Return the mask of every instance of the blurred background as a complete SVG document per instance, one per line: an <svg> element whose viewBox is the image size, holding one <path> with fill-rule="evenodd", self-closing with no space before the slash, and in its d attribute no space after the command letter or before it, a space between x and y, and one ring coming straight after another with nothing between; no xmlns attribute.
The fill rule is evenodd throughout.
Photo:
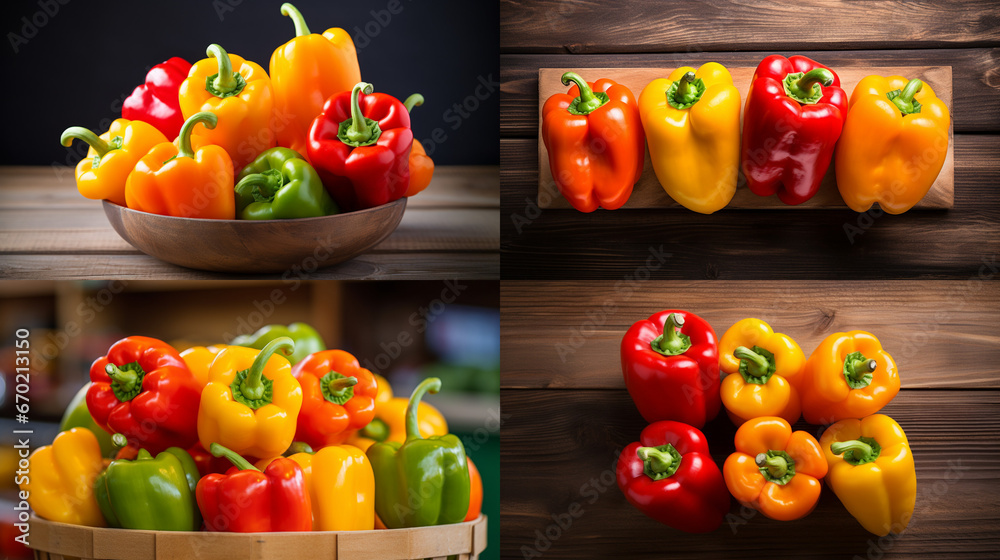
<svg viewBox="0 0 1000 560"><path fill-rule="evenodd" d="M167 341L179 351L191 346L223 343L240 334L249 334L266 325L305 322L317 328L329 348L338 348L354 354L363 366L388 378L396 396L407 396L424 377L435 376L442 378L442 392L425 398L445 416L451 433L458 435L481 473L484 485L483 513L489 516L489 545L482 558L499 558L499 283L455 281L357 282L294 282L215 281L201 282L44 282L0 282L0 499L10 502L15 497L14 474L17 462L11 430L33 428L32 449L50 443L58 432L60 419L73 396L88 381L90 363L107 352L110 345L125 336L144 335ZM29 425L16 424L14 418L15 332L19 329L30 330L31 361ZM12 534L12 504L0 502L0 556L18 557L4 548Z"/></svg>
<svg viewBox="0 0 1000 560"><path fill-rule="evenodd" d="M216 42L228 51L268 68L272 51L294 37L293 20L280 14L281 0L173 0L165 2L38 0L5 0L2 28L8 40L0 51L4 72L13 83L0 90L8 130L18 132L0 138L0 165L75 165L85 153L86 145L78 141L71 150L59 145L59 135L68 126L83 126L102 134L114 119L121 116L121 102L143 81L149 68L175 55L192 62L205 58L205 47ZM294 2L314 34L336 26L347 30L355 41L363 79L373 84L375 90L403 99L415 92L425 95L425 104L412 112L413 133L438 165L499 164L499 10L496 4L453 0L417 2L410 0L383 0L344 2L301 0Z"/></svg>

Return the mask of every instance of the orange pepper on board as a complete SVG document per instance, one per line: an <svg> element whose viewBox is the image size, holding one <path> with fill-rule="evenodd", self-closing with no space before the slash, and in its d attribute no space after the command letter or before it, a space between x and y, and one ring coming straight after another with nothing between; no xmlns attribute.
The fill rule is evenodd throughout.
<svg viewBox="0 0 1000 560"><path fill-rule="evenodd" d="M427 154L420 141L414 137L409 158L409 183L404 196L408 197L413 196L424 190L429 184L432 178L434 170L434 162ZM403 102L406 109L411 113L413 107L422 105L424 101L422 94L412 94Z"/></svg>

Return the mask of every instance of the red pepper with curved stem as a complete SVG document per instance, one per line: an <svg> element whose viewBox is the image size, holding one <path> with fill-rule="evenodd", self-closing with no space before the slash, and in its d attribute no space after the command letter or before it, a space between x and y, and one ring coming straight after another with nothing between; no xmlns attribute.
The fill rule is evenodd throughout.
<svg viewBox="0 0 1000 560"><path fill-rule="evenodd" d="M211 443L210 450L215 457L227 457L234 465L225 475L213 473L202 478L196 486L196 498L208 530L245 533L262 532L312 531L312 506L301 467L293 460L280 457L275 459L262 471L235 452L217 443Z"/></svg>
<svg viewBox="0 0 1000 560"><path fill-rule="evenodd" d="M652 519L676 529L691 533L703 533L713 531L721 525L730 507L730 497L721 472L710 456L707 441L701 431L683 423L671 421L660 421L647 426L640 435L640 441L629 444L621 453L617 466L617 484L630 503Z"/></svg>
<svg viewBox="0 0 1000 560"><path fill-rule="evenodd" d="M333 349L311 354L295 365L290 372L302 386L303 402L297 421L295 440L309 445L315 449L343 443L358 430L368 425L375 416L375 400L378 390L373 374L361 366L356 358L346 351Z"/></svg>
<svg viewBox="0 0 1000 560"><path fill-rule="evenodd" d="M173 57L151 68L147 74L143 85L137 86L129 97L123 102L122 117L129 120L139 120L151 124L171 140L177 137L183 124L184 120L179 104L179 91L181 83L186 79L192 64L180 57Z"/></svg>
<svg viewBox="0 0 1000 560"><path fill-rule="evenodd" d="M707 322L695 314L678 310L666 310L633 324L622 339L621 346L622 369L627 389L638 409L646 421L675 420L700 428L717 415L721 407L718 344L714 330Z"/></svg>
<svg viewBox="0 0 1000 560"><path fill-rule="evenodd" d="M748 93L744 115L741 154L741 168L750 190L761 197L776 194L781 201L790 205L800 204L814 197L829 166L847 114L847 97L840 85L839 77L830 69L806 57L770 55L758 65Z"/></svg>
<svg viewBox="0 0 1000 560"><path fill-rule="evenodd" d="M96 422L109 433L122 433L130 443L155 454L174 446L186 449L198 441L197 418L201 395L201 387L175 349L162 341L147 337L135 336L120 340L111 346L107 355L96 360L90 370L91 385L86 398L89 411Z"/></svg>
<svg viewBox="0 0 1000 560"><path fill-rule="evenodd" d="M309 159L329 192L341 207L352 211L383 205L403 197L409 185L409 156L413 140L408 111L400 101L386 94L372 92L372 84L360 81L350 92L344 92L331 96L326 102L321 113L314 121L309 133L308 148Z"/></svg>

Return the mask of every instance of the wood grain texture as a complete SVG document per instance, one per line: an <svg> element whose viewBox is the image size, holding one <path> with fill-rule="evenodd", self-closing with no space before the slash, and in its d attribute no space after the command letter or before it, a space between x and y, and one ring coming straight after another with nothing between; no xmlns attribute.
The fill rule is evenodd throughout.
<svg viewBox="0 0 1000 560"><path fill-rule="evenodd" d="M903 390L884 410L905 429L916 462L918 496L913 519L903 535L880 539L868 533L847 512L825 484L817 509L804 519L781 523L743 509L734 501L724 526L706 535L691 535L657 524L627 503L617 486L612 470L619 450L636 439L645 425L625 390L530 390L502 389L501 404L505 417L501 438L501 522L502 526L501 555L505 558L525 558L526 551L540 551L545 559L614 558L697 558L706 560L728 558L880 558L886 560L924 555L961 559L994 558L1000 537L1000 487L996 482L1000 475L1000 390ZM704 428L714 460L720 465L732 451L735 429L723 413ZM820 428L800 423L795 427L819 434Z"/></svg>
<svg viewBox="0 0 1000 560"><path fill-rule="evenodd" d="M950 108L956 133L1000 131L1000 48L961 49L882 50L866 51L791 51L784 54L801 54L819 61L839 72L841 68L871 66L952 66L956 86ZM690 52L683 49L678 53L563 55L539 54L501 55L501 137L537 138L539 76L538 69L572 67L577 70L596 68L661 67L671 69L686 65L695 66L714 61L729 67L755 67L767 55L774 54L773 50L747 52L741 48L741 52Z"/></svg>
<svg viewBox="0 0 1000 560"><path fill-rule="evenodd" d="M874 74L885 76L899 75L923 80L948 107L952 106L952 68L948 66L869 67L837 67L837 71L841 81L841 86L849 96L859 81L866 76ZM798 210L809 208L846 208L837 187L832 161L816 195L801 205L791 206L779 201L777 196L763 197L754 194L748 189L742 171L738 176L737 191L726 209L753 209ZM683 208L664 191L654 172L647 145L643 173L623 209L642 208ZM947 209L954 205L954 153L953 130L949 126L949 141L943 166L936 180L927 193L913 209ZM672 68L595 68L582 77L590 82L599 78L609 78L629 88L637 99L647 84L658 78L665 78L672 72ZM538 204L540 208L572 208L559 192L552 175L548 154L543 143L539 139ZM540 68L539 73L539 90L538 99L539 115L546 100L554 94L567 92L567 87L561 84L561 75L575 68ZM730 72L741 98L745 102L756 67L730 67ZM540 119L537 125L540 134L542 124ZM741 107L740 118L742 124L743 111Z"/></svg>
<svg viewBox="0 0 1000 560"><path fill-rule="evenodd" d="M1000 149L1000 135L955 135L955 206L952 210L915 212L894 216L871 212L862 215L849 210L753 211L725 210L706 216L683 210L635 210L584 214L571 210L542 210L537 207L537 140L501 139L501 242L505 279L586 278L622 279L640 269L653 250L672 254L665 266L649 273L659 279L750 279L967 278L977 275L984 262L995 262L1000 249Z"/></svg>
<svg viewBox="0 0 1000 560"><path fill-rule="evenodd" d="M720 339L730 326L746 317L758 317L794 339L807 355L832 333L861 329L875 334L898 364L903 388L1000 388L1000 338L996 315L1000 307L1000 273L995 279L970 282L944 281L770 281L649 281L632 284L609 281L505 282L502 288L501 343L504 350L502 388L598 389L623 389L619 346L626 331L634 323L667 308L686 309L710 322Z"/></svg>
<svg viewBox="0 0 1000 560"><path fill-rule="evenodd" d="M899 0L860 3L843 0L802 0L792 3L755 1L713 0L702 2L662 2L655 0L635 0L612 2L541 0L502 0L500 4L501 53L536 52L559 53L701 51L820 49L885 49L972 46L996 46L1000 41L1000 28L997 24L995 3L988 0L968 0L916 3Z"/></svg>

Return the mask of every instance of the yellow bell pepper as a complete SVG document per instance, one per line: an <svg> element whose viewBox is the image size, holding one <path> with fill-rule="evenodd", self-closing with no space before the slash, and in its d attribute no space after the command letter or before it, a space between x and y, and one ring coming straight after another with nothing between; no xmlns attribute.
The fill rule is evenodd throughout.
<svg viewBox="0 0 1000 560"><path fill-rule="evenodd" d="M313 529L319 531L342 531L373 530L375 526L374 493L375 489L374 473L365 453L356 447L349 445L325 447L314 453L310 452L296 453L288 457L301 466L312 505ZM273 459L259 461L256 466L263 470Z"/></svg>
<svg viewBox="0 0 1000 560"><path fill-rule="evenodd" d="M740 95L727 69L718 63L711 62L703 65L696 71L690 67L682 67L673 71L667 79L657 79L646 85L639 98L639 109L655 174L668 195L686 208L704 214L710 214L726 206L735 194L740 160Z"/></svg>
<svg viewBox="0 0 1000 560"><path fill-rule="evenodd" d="M97 437L87 428L73 428L59 434L51 445L38 448L29 458L29 475L20 481L20 489L29 493L28 502L37 515L47 520L76 525L99 527L107 526L93 491L94 481L105 466Z"/></svg>
<svg viewBox="0 0 1000 560"><path fill-rule="evenodd" d="M203 386L208 383L211 364L219 353L228 346L222 345L212 345L207 347L203 346L196 346L188 348L180 353L185 362L195 379Z"/></svg>
<svg viewBox="0 0 1000 560"><path fill-rule="evenodd" d="M347 443L365 451L376 442L402 442L406 441L405 416L409 399L394 397L390 384L383 376L375 375L378 391L375 401L375 415L372 421L349 439ZM420 401L418 408L418 423L421 436L425 438L437 435L446 435L448 431L447 422L438 410L430 404Z"/></svg>
<svg viewBox="0 0 1000 560"><path fill-rule="evenodd" d="M214 443L218 443L245 457L268 459L281 455L292 442L303 397L300 384L291 374L291 366L287 359L274 353L279 349L291 351L295 346L290 338L283 337L273 340L260 351L250 348L231 346L221 351L210 366L207 383L203 391L198 416L198 433L201 444L207 449Z"/></svg>
<svg viewBox="0 0 1000 560"><path fill-rule="evenodd" d="M720 368L728 375L721 381L721 398L731 420L738 426L750 419L763 416L778 416L793 425L801 415L801 404L798 386L806 361L803 351L791 337L781 333L775 333L767 323L758 319L748 318L736 323L726 331L719 344Z"/></svg>
<svg viewBox="0 0 1000 560"><path fill-rule="evenodd" d="M826 481L850 513L871 533L884 537L890 532L901 533L909 523L916 502L916 478L914 462L905 434L899 424L886 415L876 414L860 419L848 419L839 421L828 428L821 437L820 443L829 464L829 472Z"/></svg>
<svg viewBox="0 0 1000 560"><path fill-rule="evenodd" d="M862 79L852 93L843 131L837 146L835 165L838 188L846 204L856 212L865 212L876 202L889 214L899 214L907 211L923 198L938 176L947 155L950 116L948 109L927 84L917 79L909 80L901 76L884 77L873 74Z"/></svg>

